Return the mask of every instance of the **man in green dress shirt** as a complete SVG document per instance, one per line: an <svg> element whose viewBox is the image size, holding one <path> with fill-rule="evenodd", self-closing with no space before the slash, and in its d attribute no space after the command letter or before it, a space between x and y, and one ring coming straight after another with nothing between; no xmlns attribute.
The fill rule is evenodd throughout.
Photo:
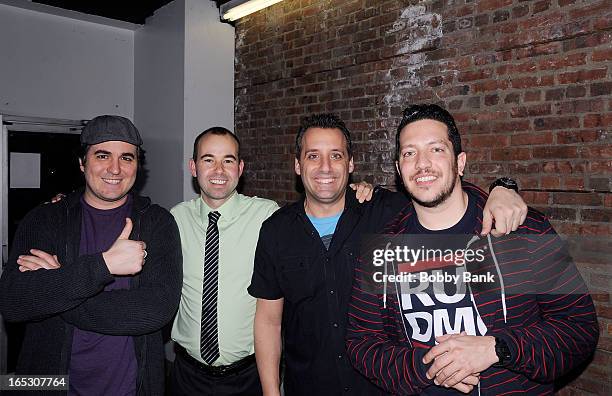
<svg viewBox="0 0 612 396"><path fill-rule="evenodd" d="M246 292L251 280L255 250L262 222L279 208L276 202L256 197L248 197L238 193L236 189L244 164L240 157L240 142L234 134L225 128L215 127L202 132L194 141L194 153L189 165L192 175L196 177L200 190L200 197L178 204L171 211L179 227L183 253L184 273L181 301L172 331L172 338L176 343L176 358L172 373L171 390L174 395L261 395L261 387L253 353L253 321L255 309L255 299ZM214 231L211 236L209 215L212 211L219 214L216 224L218 231L216 236L218 249L217 264L217 293L203 293L205 281L205 240L215 238ZM202 315L208 297L213 298L212 327L216 326L216 340L208 341L205 320ZM218 357L213 353L208 362L202 357L207 355L211 345L213 350L217 348Z"/></svg>

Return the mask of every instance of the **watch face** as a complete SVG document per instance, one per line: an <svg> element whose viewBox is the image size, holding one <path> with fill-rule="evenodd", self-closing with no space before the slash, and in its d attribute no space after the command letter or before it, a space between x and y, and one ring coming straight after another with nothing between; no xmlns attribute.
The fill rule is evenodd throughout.
<svg viewBox="0 0 612 396"><path fill-rule="evenodd" d="M500 179L500 181L504 184L511 186L515 186L518 184L512 179L508 178L505 177Z"/></svg>

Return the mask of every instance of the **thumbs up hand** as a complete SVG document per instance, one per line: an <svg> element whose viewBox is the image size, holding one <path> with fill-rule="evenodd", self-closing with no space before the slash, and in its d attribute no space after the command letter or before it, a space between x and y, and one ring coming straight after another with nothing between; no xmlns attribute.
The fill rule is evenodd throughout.
<svg viewBox="0 0 612 396"><path fill-rule="evenodd" d="M144 263L144 259L146 256L146 244L142 241L133 241L129 239L130 234L133 228L133 224L130 218L126 218L126 225L117 239L107 251L102 253L105 262L111 274L116 275L131 275L140 272Z"/></svg>

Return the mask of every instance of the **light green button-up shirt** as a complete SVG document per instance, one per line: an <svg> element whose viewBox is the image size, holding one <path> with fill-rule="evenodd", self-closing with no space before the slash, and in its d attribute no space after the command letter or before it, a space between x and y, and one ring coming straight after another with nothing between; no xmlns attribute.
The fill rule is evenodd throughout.
<svg viewBox="0 0 612 396"><path fill-rule="evenodd" d="M213 365L228 365L254 352L253 325L256 300L248 294L247 289L250 283L253 270L255 251L261 225L279 206L273 201L234 193L223 205L216 209L221 215L218 221L219 235L219 260L217 314L220 357L215 361ZM179 227L183 257L183 282L181 300L172 331L172 339L183 347L196 359L203 362L200 353L200 342L204 252L208 214L212 209L200 197L178 204L171 211Z"/></svg>

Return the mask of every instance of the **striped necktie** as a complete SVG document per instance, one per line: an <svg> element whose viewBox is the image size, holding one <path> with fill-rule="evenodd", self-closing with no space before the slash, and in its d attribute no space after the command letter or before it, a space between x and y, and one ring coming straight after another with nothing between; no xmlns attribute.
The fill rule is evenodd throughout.
<svg viewBox="0 0 612 396"><path fill-rule="evenodd" d="M214 211L208 214L209 221L206 233L204 264L202 303L201 332L200 345L200 352L203 359L207 364L213 364L219 357L218 333L217 324L217 311L218 277L219 245L219 233L217 222L220 216L220 212Z"/></svg>

